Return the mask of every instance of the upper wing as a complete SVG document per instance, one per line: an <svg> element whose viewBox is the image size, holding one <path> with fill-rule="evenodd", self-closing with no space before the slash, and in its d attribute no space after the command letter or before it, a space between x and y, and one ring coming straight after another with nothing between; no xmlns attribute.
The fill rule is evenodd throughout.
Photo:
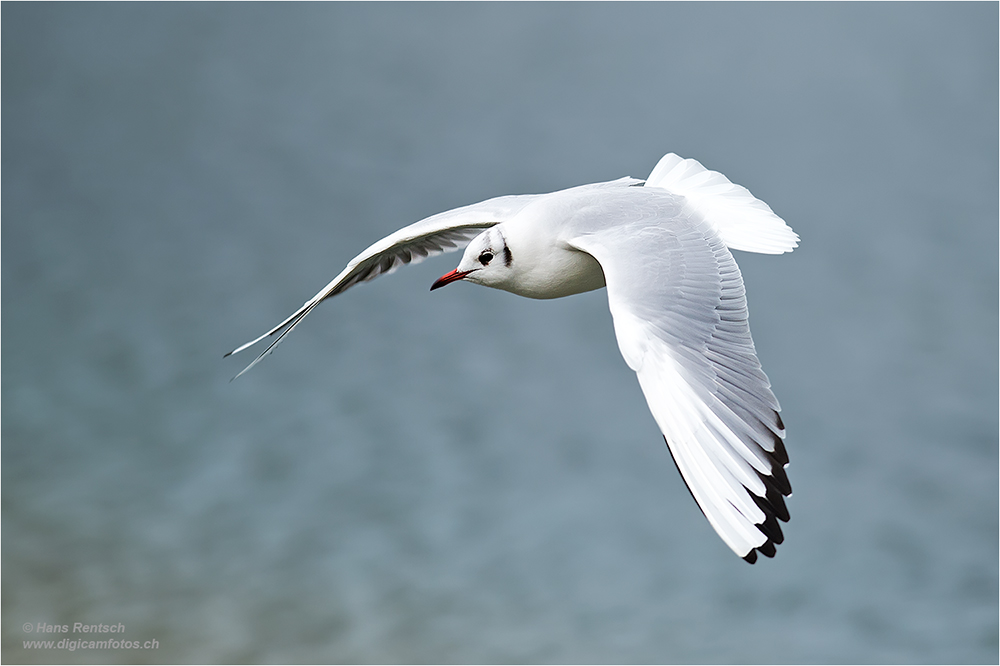
<svg viewBox="0 0 1000 666"><path fill-rule="evenodd" d="M338 294L360 282L371 280L380 275L390 273L406 263L417 263L428 257L455 250L487 228L506 220L540 195L517 195L499 197L437 214L405 227L373 244L350 261L340 274L284 321L263 335L229 352L225 357L240 352L268 337L279 334L256 359L240 372L234 379L246 372L272 351L297 324L322 301Z"/></svg>
<svg viewBox="0 0 1000 666"><path fill-rule="evenodd" d="M782 441L785 435L778 404L757 358L750 334L743 280L731 253L713 228L700 217L686 213L681 200L666 195L652 204L647 201L629 221L614 225L578 225L577 234L568 244L597 258L604 271L617 339L624 358L637 375L651 411L664 436L678 468L700 508L725 542L740 556L752 563L758 551L770 557L784 538L777 520L789 519L783 497L792 493L784 467L789 461ZM617 215L628 215L628 209L617 208Z"/></svg>

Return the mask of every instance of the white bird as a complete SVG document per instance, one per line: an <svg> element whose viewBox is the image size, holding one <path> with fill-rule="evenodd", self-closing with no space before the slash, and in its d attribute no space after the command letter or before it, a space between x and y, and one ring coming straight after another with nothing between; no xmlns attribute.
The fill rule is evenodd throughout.
<svg viewBox="0 0 1000 666"><path fill-rule="evenodd" d="M429 256L452 251L471 239L457 268L434 282L430 290L463 280L533 298L556 298L606 287L619 349L629 367L635 371L653 416L692 495L714 529L736 554L753 564L759 552L771 558L784 537L778 522L790 519L784 500L791 493L780 408L757 358L749 330L747 305L741 274L730 249L780 255L797 247L799 237L765 204L721 174L671 153L662 158L645 181L628 177L537 195L503 196L434 215L395 232L361 252L329 284L273 330L225 355L235 354L270 336L278 336L240 375L260 361L321 302L357 284Z"/></svg>

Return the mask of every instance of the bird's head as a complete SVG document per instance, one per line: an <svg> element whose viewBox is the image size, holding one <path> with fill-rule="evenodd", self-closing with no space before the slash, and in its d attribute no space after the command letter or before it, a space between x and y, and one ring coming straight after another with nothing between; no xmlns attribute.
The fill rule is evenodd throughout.
<svg viewBox="0 0 1000 666"><path fill-rule="evenodd" d="M504 289L513 278L513 257L499 224L486 230L472 240L465 250L463 257L456 269L435 281L430 290L433 290L459 280L465 280L485 286Z"/></svg>

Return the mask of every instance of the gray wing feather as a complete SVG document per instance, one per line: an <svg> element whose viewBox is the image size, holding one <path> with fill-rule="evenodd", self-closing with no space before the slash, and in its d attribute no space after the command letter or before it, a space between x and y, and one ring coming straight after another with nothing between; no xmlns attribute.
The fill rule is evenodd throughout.
<svg viewBox="0 0 1000 666"><path fill-rule="evenodd" d="M290 316L266 333L226 354L228 356L238 353L271 336L278 335L256 358L233 379L248 371L266 356L322 301L338 294L360 282L367 282L381 275L393 272L403 265L419 262L429 257L459 249L483 230L508 219L539 195L517 195L500 197L437 214L410 225L373 244L350 261L340 274Z"/></svg>

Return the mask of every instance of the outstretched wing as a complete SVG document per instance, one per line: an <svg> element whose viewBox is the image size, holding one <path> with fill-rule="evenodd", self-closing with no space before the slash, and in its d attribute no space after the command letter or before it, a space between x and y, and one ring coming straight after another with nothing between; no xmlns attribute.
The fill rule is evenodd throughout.
<svg viewBox="0 0 1000 666"><path fill-rule="evenodd" d="M371 280L380 275L390 273L407 263L417 263L428 257L456 250L487 228L496 225L515 214L539 195L516 195L499 197L437 214L410 225L373 244L350 261L340 274L284 321L263 335L229 352L225 356L238 353L271 336L278 335L255 359L234 378L238 377L249 370L273 350L295 326L321 302L344 291L357 283Z"/></svg>
<svg viewBox="0 0 1000 666"><path fill-rule="evenodd" d="M784 467L789 461L782 441L785 435L778 404L757 358L749 330L747 307L741 274L728 248L711 225L698 216L687 213L682 198L665 195L653 206L647 201L630 216L628 206L616 201L615 225L581 223L569 244L594 256L603 267L618 344L627 364L636 372L648 404L690 492L718 534L740 556L753 564L758 551L770 557L784 538L778 522L789 518L783 498L792 493Z"/></svg>

